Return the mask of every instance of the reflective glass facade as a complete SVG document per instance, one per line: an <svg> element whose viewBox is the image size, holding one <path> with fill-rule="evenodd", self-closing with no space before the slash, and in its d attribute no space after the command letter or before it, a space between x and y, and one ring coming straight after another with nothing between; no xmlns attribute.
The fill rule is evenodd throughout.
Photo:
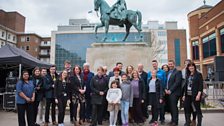
<svg viewBox="0 0 224 126"><path fill-rule="evenodd" d="M224 52L224 29L223 27L220 31L221 41L221 50L223 54Z"/></svg>
<svg viewBox="0 0 224 126"><path fill-rule="evenodd" d="M204 37L202 41L203 41L203 58L205 58L216 55L216 34L214 33L206 37Z"/></svg>
<svg viewBox="0 0 224 126"><path fill-rule="evenodd" d="M101 40L96 40L95 35L94 33L68 33L64 34L60 33L55 35L56 48L55 55L55 64L57 65L57 69L60 71L62 71L64 67L64 64L63 64L65 60L70 60L72 64L72 66L77 65L78 65L82 66L86 59L86 49L92 46L90 45L95 42L99 42ZM116 43L117 42L121 42L126 33L123 32L121 33L108 33L108 38L107 42L112 42ZM137 42L139 41L139 37L138 33L132 32L128 37L127 42ZM150 37L150 32L144 32L142 33L143 37L143 40L141 41L149 43L151 38ZM104 33L99 33L98 35L99 39L102 39L104 35Z"/></svg>
<svg viewBox="0 0 224 126"><path fill-rule="evenodd" d="M199 42L198 41L194 41L193 43L192 41L192 48L193 56L193 60L199 60Z"/></svg>

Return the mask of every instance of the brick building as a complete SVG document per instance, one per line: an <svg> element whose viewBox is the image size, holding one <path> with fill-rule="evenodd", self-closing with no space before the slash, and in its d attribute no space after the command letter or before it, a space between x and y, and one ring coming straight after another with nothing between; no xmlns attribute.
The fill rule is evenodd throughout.
<svg viewBox="0 0 224 126"><path fill-rule="evenodd" d="M34 33L25 33L25 17L19 13L17 12L5 12L5 11L0 9L0 47L6 45L4 44L9 44L13 46L16 46L24 50L33 56L41 60L46 62L50 62L50 44L51 38L49 37L42 37Z"/></svg>
<svg viewBox="0 0 224 126"><path fill-rule="evenodd" d="M184 29L168 29L167 32L167 41L168 55L168 59L172 59L175 60L177 68L182 69L185 67L184 64L184 62L187 58L187 50L186 46L187 48L186 41L186 30Z"/></svg>
<svg viewBox="0 0 224 126"><path fill-rule="evenodd" d="M17 42L17 34L21 32L23 33L25 30L25 17L17 12L5 12L5 11L0 9L0 47L6 45L4 44L9 44L13 46L15 46Z"/></svg>
<svg viewBox="0 0 224 126"><path fill-rule="evenodd" d="M189 33L190 37L189 40L189 44L191 49L190 51L190 55L191 59L195 62L197 66L203 74L204 77L207 77L209 72L214 71L214 57L217 56L223 56L224 54L224 1L222 0L220 2L213 7L205 4L197 9L192 11L188 14L189 29Z"/></svg>
<svg viewBox="0 0 224 126"><path fill-rule="evenodd" d="M50 62L50 42L51 38L50 37L46 37L46 38L40 36L34 33L22 33L24 34L19 34L17 35L18 37L17 43L17 47L22 49L29 53L30 54L38 59L42 60L40 61Z"/></svg>

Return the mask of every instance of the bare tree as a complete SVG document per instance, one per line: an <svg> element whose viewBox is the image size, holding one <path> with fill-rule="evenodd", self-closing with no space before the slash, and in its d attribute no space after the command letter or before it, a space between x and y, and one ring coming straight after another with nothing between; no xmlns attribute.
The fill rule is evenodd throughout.
<svg viewBox="0 0 224 126"><path fill-rule="evenodd" d="M152 58L155 59L160 59L162 56L162 52L165 50L166 46L167 45L163 44L161 40L158 40L157 34L158 32L154 30L151 30L151 44L150 45L152 54Z"/></svg>

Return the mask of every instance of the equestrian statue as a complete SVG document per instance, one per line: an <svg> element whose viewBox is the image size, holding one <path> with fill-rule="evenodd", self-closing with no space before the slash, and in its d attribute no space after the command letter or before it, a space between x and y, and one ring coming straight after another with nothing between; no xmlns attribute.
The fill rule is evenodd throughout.
<svg viewBox="0 0 224 126"><path fill-rule="evenodd" d="M140 11L138 11L128 10L127 7L125 0L117 0L117 1L111 8L105 0L94 0L94 10L98 13L99 9L100 11L100 17L101 23L95 27L95 34L97 39L97 32L98 28L105 27L105 35L103 39L103 41L106 41L107 39L109 27L109 25L116 25L122 27L125 25L126 29L126 34L123 40L125 42L130 32L130 29L133 25L138 32L141 41L142 38L141 33L142 29L141 27L142 19L142 15Z"/></svg>

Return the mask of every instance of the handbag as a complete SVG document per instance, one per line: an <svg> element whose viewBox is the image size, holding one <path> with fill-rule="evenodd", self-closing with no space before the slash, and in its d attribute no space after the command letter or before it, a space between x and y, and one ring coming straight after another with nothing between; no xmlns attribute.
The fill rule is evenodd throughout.
<svg viewBox="0 0 224 126"><path fill-rule="evenodd" d="M208 95L204 92L202 92L201 99L202 100L206 100L204 99L208 97Z"/></svg>

